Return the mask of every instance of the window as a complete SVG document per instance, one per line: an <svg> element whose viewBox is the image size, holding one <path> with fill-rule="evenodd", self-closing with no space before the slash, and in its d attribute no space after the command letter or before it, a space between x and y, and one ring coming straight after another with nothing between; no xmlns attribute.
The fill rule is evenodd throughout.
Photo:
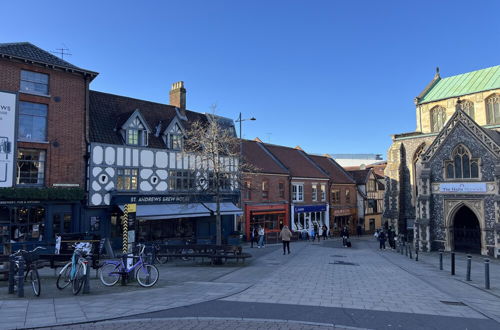
<svg viewBox="0 0 500 330"><path fill-rule="evenodd" d="M279 194L279 198L285 198L285 184L283 182L279 182L278 186Z"/></svg>
<svg viewBox="0 0 500 330"><path fill-rule="evenodd" d="M331 192L332 203L336 204L340 203L340 190L338 189L332 189Z"/></svg>
<svg viewBox="0 0 500 330"><path fill-rule="evenodd" d="M479 178L479 159L472 159L469 151L464 145L460 145L456 147L451 156L451 159L446 161L445 164L446 178L451 179L474 178Z"/></svg>
<svg viewBox="0 0 500 330"><path fill-rule="evenodd" d="M436 106L430 110L431 120L431 131L434 132L439 132L443 127L445 123L446 119L446 109L440 106Z"/></svg>
<svg viewBox="0 0 500 330"><path fill-rule="evenodd" d="M326 201L326 185L322 184L321 187L321 201Z"/></svg>
<svg viewBox="0 0 500 330"><path fill-rule="evenodd" d="M148 142L148 135L147 131L141 121L137 116L128 126L126 132L126 144L131 145L146 146Z"/></svg>
<svg viewBox="0 0 500 330"><path fill-rule="evenodd" d="M487 120L488 124L496 124L500 123L500 97L498 94L494 94L486 99Z"/></svg>
<svg viewBox="0 0 500 330"><path fill-rule="evenodd" d="M173 128L170 130L166 136L166 141L167 148L174 150L181 150L182 148L183 135L180 126L176 123Z"/></svg>
<svg viewBox="0 0 500 330"><path fill-rule="evenodd" d="M138 184L138 169L118 169L117 172L117 190L123 191L132 190L137 190Z"/></svg>
<svg viewBox="0 0 500 330"><path fill-rule="evenodd" d="M463 110L467 115L473 119L475 119L474 103L470 101L466 100L460 103L461 110Z"/></svg>
<svg viewBox="0 0 500 330"><path fill-rule="evenodd" d="M301 202L304 200L303 195L303 184L293 184L292 187L292 198L294 202Z"/></svg>
<svg viewBox="0 0 500 330"><path fill-rule="evenodd" d="M44 95L48 95L48 83L49 75L45 74L21 70L21 76L20 91L23 92L38 94Z"/></svg>
<svg viewBox="0 0 500 330"><path fill-rule="evenodd" d="M244 184L244 199L249 200L251 200L251 181L245 181Z"/></svg>
<svg viewBox="0 0 500 330"><path fill-rule="evenodd" d="M376 180L374 179L369 179L368 182L367 191L372 192L376 191Z"/></svg>
<svg viewBox="0 0 500 330"><path fill-rule="evenodd" d="M196 174L192 171L180 170L170 170L169 173L169 190L192 190L196 188L195 183Z"/></svg>
<svg viewBox="0 0 500 330"><path fill-rule="evenodd" d="M318 184L314 183L312 185L312 201L317 201L317 185Z"/></svg>
<svg viewBox="0 0 500 330"><path fill-rule="evenodd" d="M269 196L269 184L268 180L263 180L262 183L262 197L263 199L267 199Z"/></svg>
<svg viewBox="0 0 500 330"><path fill-rule="evenodd" d="M19 185L43 185L44 179L45 151L38 150L24 149L18 149L17 166L17 176L16 183Z"/></svg>
<svg viewBox="0 0 500 330"><path fill-rule="evenodd" d="M350 191L351 190L347 189L345 191L345 201L346 203L350 203L351 201L350 195Z"/></svg>
<svg viewBox="0 0 500 330"><path fill-rule="evenodd" d="M19 102L19 131L18 135L20 140L29 141L46 141L46 134L47 118L48 106L44 104L33 103L27 102Z"/></svg>
<svg viewBox="0 0 500 330"><path fill-rule="evenodd" d="M222 190L230 190L231 188L231 178L229 174L225 173L220 173L219 176L219 189ZM214 190L217 188L215 182L216 184L215 174L213 173L209 173L209 189Z"/></svg>

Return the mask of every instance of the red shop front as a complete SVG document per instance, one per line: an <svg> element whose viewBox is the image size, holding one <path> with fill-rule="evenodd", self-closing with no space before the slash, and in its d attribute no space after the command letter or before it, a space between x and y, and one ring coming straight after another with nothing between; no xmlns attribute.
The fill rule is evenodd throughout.
<svg viewBox="0 0 500 330"><path fill-rule="evenodd" d="M251 230L260 226L264 227L266 234L266 243L274 243L279 241L279 233L284 225L289 226L289 209L288 204L263 204L261 205L245 205L245 224L247 236L247 240L250 240L251 236Z"/></svg>

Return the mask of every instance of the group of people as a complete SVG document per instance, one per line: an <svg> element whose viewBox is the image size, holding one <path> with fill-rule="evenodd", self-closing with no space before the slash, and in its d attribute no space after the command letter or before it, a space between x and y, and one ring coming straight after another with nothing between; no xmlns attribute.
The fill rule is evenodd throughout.
<svg viewBox="0 0 500 330"><path fill-rule="evenodd" d="M396 249L396 234L394 229L391 226L386 229L386 228L377 229L375 233L374 234L375 238L379 241L379 249L386 249L386 242L387 240L391 249Z"/></svg>

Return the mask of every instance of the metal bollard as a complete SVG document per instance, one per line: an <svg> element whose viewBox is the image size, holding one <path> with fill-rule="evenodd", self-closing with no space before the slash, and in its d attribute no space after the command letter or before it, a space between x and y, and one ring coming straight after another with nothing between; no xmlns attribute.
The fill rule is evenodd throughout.
<svg viewBox="0 0 500 330"><path fill-rule="evenodd" d="M444 252L440 251L439 256L439 266L440 270L443 270L443 253Z"/></svg>
<svg viewBox="0 0 500 330"><path fill-rule="evenodd" d="M471 281L471 262L472 256L468 255L467 258L467 270L466 279L467 281Z"/></svg>
<svg viewBox="0 0 500 330"><path fill-rule="evenodd" d="M124 272L125 273L121 274L121 284L122 286L126 286L127 284L127 274ZM127 254L125 254L122 256L124 267L125 270L127 267L128 257L127 259Z"/></svg>
<svg viewBox="0 0 500 330"><path fill-rule="evenodd" d="M86 269L86 273L84 281L83 292L81 293L86 294L90 293L90 262L88 258L86 258L87 262L85 265Z"/></svg>
<svg viewBox="0 0 500 330"><path fill-rule="evenodd" d="M417 248L415 251L416 258L415 256L415 261L419 261L419 252Z"/></svg>
<svg viewBox="0 0 500 330"><path fill-rule="evenodd" d="M405 255L408 256L408 245L406 245L405 248Z"/></svg>
<svg viewBox="0 0 500 330"><path fill-rule="evenodd" d="M21 258L19 262L19 264L18 273L16 277L17 279L17 296L20 297L24 297L24 278L25 262L24 258Z"/></svg>
<svg viewBox="0 0 500 330"><path fill-rule="evenodd" d="M409 258L412 259L413 259L411 246L409 246Z"/></svg>
<svg viewBox="0 0 500 330"><path fill-rule="evenodd" d="M451 275L455 275L455 253L453 252L451 252Z"/></svg>
<svg viewBox="0 0 500 330"><path fill-rule="evenodd" d="M15 281L15 275L16 277L15 270L15 260L13 256L10 256L9 261L9 281L8 292L9 294L13 294L14 293Z"/></svg>
<svg viewBox="0 0 500 330"><path fill-rule="evenodd" d="M490 261L487 257L484 261L485 265L485 287L486 289L490 289L490 282L489 265Z"/></svg>

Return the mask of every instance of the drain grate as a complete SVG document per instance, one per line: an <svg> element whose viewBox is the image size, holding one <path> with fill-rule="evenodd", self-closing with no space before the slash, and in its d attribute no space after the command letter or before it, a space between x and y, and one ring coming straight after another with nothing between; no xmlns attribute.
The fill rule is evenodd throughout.
<svg viewBox="0 0 500 330"><path fill-rule="evenodd" d="M328 264L342 265L359 266L359 264L348 262L337 260L335 260L332 264L331 262Z"/></svg>
<svg viewBox="0 0 500 330"><path fill-rule="evenodd" d="M341 255L331 255L331 257L343 258L347 256Z"/></svg>
<svg viewBox="0 0 500 330"><path fill-rule="evenodd" d="M468 306L465 303L457 301L440 301L441 303L449 305L462 306Z"/></svg>

